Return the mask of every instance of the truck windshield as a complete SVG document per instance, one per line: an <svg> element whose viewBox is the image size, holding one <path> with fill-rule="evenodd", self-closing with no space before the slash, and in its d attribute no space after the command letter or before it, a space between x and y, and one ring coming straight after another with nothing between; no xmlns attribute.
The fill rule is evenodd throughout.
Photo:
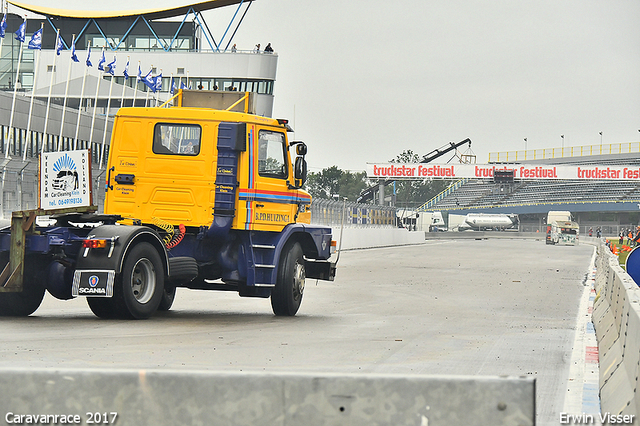
<svg viewBox="0 0 640 426"><path fill-rule="evenodd" d="M287 170L285 156L285 137L283 133L264 130L260 130L259 134L258 149L258 171L260 176L283 178L287 178Z"/></svg>
<svg viewBox="0 0 640 426"><path fill-rule="evenodd" d="M164 123L159 123L155 125L154 131L153 152L157 154L169 154L193 156L198 155L200 151L201 135L201 127L197 125L176 124Z"/></svg>

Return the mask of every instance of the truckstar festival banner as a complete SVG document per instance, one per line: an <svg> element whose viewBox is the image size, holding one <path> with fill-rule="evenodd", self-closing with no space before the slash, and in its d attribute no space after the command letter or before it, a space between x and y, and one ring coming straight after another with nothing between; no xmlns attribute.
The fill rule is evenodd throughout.
<svg viewBox="0 0 640 426"><path fill-rule="evenodd" d="M40 208L44 210L50 210L76 207L91 206L90 177L90 155L89 150L77 150L75 151L66 151L42 153L40 160Z"/></svg>
<svg viewBox="0 0 640 426"><path fill-rule="evenodd" d="M515 179L571 179L594 180L621 180L640 181L640 167L636 166L547 165L502 165L498 166L487 164L416 164L384 163L367 163L367 178L408 179L441 178L448 179L477 178L494 178L494 171L509 171L513 170Z"/></svg>

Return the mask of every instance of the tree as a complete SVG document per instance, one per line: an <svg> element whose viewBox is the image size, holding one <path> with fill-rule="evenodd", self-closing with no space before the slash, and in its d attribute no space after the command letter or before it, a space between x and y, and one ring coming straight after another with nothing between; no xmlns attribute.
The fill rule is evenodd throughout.
<svg viewBox="0 0 640 426"><path fill-rule="evenodd" d="M350 201L355 201L360 193L367 187L366 176L366 172L360 172L352 173L348 171L343 171L336 166L332 166L317 173L310 172L305 187L314 198L332 199L336 194L341 200L345 197Z"/></svg>

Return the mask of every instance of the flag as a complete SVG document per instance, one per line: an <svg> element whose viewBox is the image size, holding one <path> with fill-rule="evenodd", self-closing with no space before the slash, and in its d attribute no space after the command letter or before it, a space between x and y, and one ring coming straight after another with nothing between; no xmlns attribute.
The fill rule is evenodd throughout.
<svg viewBox="0 0 640 426"><path fill-rule="evenodd" d="M115 55L113 61L108 64L107 65L108 69L107 72L113 76L114 76L116 60L116 59Z"/></svg>
<svg viewBox="0 0 640 426"><path fill-rule="evenodd" d="M88 47L88 52L86 62L87 67L92 67L92 64L90 60L91 48L91 46Z"/></svg>
<svg viewBox="0 0 640 426"><path fill-rule="evenodd" d="M155 88L154 92L163 90L162 89L162 72L154 78L154 88Z"/></svg>
<svg viewBox="0 0 640 426"><path fill-rule="evenodd" d="M56 54L59 55L64 48L64 44L61 36L58 31L56 50Z"/></svg>
<svg viewBox="0 0 640 426"><path fill-rule="evenodd" d="M184 90L186 89L190 89L190 87L186 87L188 86L183 82L181 82L181 84L180 88Z"/></svg>
<svg viewBox="0 0 640 426"><path fill-rule="evenodd" d="M174 94L177 90L176 82L174 78L172 76L171 83L171 93Z"/></svg>
<svg viewBox="0 0 640 426"><path fill-rule="evenodd" d="M28 44L28 49L37 50L41 50L42 42L42 37L43 29L41 28L35 32L34 33L31 38Z"/></svg>
<svg viewBox="0 0 640 426"><path fill-rule="evenodd" d="M126 65L123 72L125 79L125 81L128 80L129 76L128 70L129 68L129 61L127 61Z"/></svg>
<svg viewBox="0 0 640 426"><path fill-rule="evenodd" d="M71 55L71 59L75 62L79 62L79 60L76 54L76 50L75 46L76 46L75 40L75 36L72 43Z"/></svg>
<svg viewBox="0 0 640 426"><path fill-rule="evenodd" d="M4 38L5 37L5 33L7 26L6 17L6 13L5 13L1 22L0 23L0 38Z"/></svg>
<svg viewBox="0 0 640 426"><path fill-rule="evenodd" d="M143 81L144 77L143 79L142 72L139 64L137 76L137 81Z"/></svg>
<svg viewBox="0 0 640 426"><path fill-rule="evenodd" d="M153 76L151 76L152 70L150 69L146 76L143 78L143 82L154 92L155 92L155 82Z"/></svg>
<svg viewBox="0 0 640 426"><path fill-rule="evenodd" d="M16 36L15 39L22 43L26 42L25 41L26 23L26 19L20 26L18 30L15 32Z"/></svg>
<svg viewBox="0 0 640 426"><path fill-rule="evenodd" d="M102 56L99 62L97 67L99 71L104 71L104 69L103 65L106 61L105 57L104 48L102 51Z"/></svg>

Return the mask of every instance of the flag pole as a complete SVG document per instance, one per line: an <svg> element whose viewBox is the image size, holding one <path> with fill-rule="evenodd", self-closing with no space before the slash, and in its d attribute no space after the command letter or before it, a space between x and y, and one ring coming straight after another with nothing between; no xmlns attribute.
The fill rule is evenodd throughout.
<svg viewBox="0 0 640 426"><path fill-rule="evenodd" d="M4 30L6 29L6 21L8 8L7 4L4 4L4 13L3 18L0 25L2 25L2 31L0 34L1 35L0 40L0 56L1 58L2 48L5 36Z"/></svg>
<svg viewBox="0 0 640 426"><path fill-rule="evenodd" d="M102 74L101 70L98 70L98 78L95 97L94 102L94 107L90 131L90 138L89 138L91 145L93 142L93 132L94 128L97 109L97 104L99 92L100 83L102 79ZM103 54L103 58L104 56L104 46L102 50ZM100 67L102 65L99 65L99 69Z"/></svg>
<svg viewBox="0 0 640 426"><path fill-rule="evenodd" d="M19 78L19 73L22 56L23 52L24 42L24 36L22 36L22 40L20 40L20 46L19 53L18 62L16 70L16 80L14 83L14 89L9 127L8 130L8 134L6 140L5 154L5 158L7 158L9 154L9 149L11 141L13 138L13 124L15 109L15 104L17 92L17 82ZM26 29L26 14L23 23L25 31Z"/></svg>
<svg viewBox="0 0 640 426"><path fill-rule="evenodd" d="M48 119L50 110L51 97L52 91L52 87L54 83L54 80L56 68L56 62L58 54L57 51L60 35L60 29L57 30L56 42L54 46L56 47L56 54L54 54L54 58L52 72L50 80L49 90L47 100L47 105L46 109L44 126L43 137L43 141L42 145L41 152L44 152L45 146L45 142L44 138L47 138Z"/></svg>
<svg viewBox="0 0 640 426"><path fill-rule="evenodd" d="M31 92L31 96L29 110L27 126L26 131L26 137L30 139L30 132L31 126L33 105L38 73L40 59L41 53L41 49L38 49L38 53L36 59L34 74L34 79ZM25 145L23 156L23 162L26 161L27 150ZM41 23L41 29L42 31L45 23Z"/></svg>
<svg viewBox="0 0 640 426"><path fill-rule="evenodd" d="M88 70L90 66L90 46L89 46L87 59L86 66L84 70L83 79L80 98L79 103L77 120L74 141L74 150L77 149L77 143L79 132L81 115L82 111L82 106L85 89L86 78Z"/></svg>
<svg viewBox="0 0 640 426"><path fill-rule="evenodd" d="M114 72L111 78L109 92L105 114L105 119L104 124L102 144L100 156L99 161L99 165L100 169L102 168L105 148L107 131L109 114L110 110L110 105L112 93L113 83L115 79ZM113 71L110 67L110 75ZM115 62L115 56L114 59L113 65Z"/></svg>
<svg viewBox="0 0 640 426"><path fill-rule="evenodd" d="M66 84L65 89L65 94L63 100L62 109L62 113L58 143L58 150L59 152L62 144L64 123L65 119L66 111L66 105L68 94L69 85L71 76L71 70L73 62L72 56L69 60L69 65ZM73 34L72 39L72 45L76 44L75 43L75 34Z"/></svg>
<svg viewBox="0 0 640 426"><path fill-rule="evenodd" d="M124 75L124 79L121 97L121 101L120 106L121 108L124 107L124 99L128 78L128 69L130 57L128 55L127 60L127 64L125 68Z"/></svg>
<svg viewBox="0 0 640 426"><path fill-rule="evenodd" d="M149 72L145 78L145 85L147 89L146 92L145 105L145 109L147 106L149 97L149 93L151 89L147 83L146 79L152 71L153 67L153 65L151 65L151 68Z"/></svg>
<svg viewBox="0 0 640 426"><path fill-rule="evenodd" d="M138 61L138 71L135 84L134 85L134 90L132 107L135 107L136 101L136 97L138 89L137 89L139 81L141 81L141 78L140 61Z"/></svg>

